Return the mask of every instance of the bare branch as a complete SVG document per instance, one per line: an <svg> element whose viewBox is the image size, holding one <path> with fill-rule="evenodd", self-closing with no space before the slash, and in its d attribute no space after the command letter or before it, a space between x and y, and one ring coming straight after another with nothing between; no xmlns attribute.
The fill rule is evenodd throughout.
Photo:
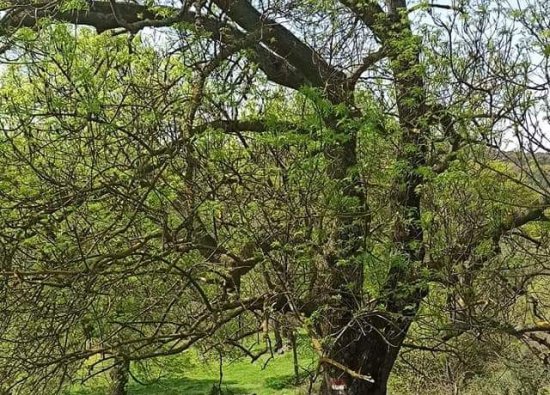
<svg viewBox="0 0 550 395"><path fill-rule="evenodd" d="M351 89L353 89L363 73L387 56L387 53L384 48L380 48L379 50L371 53L364 57L362 63L352 74L348 79L348 83Z"/></svg>

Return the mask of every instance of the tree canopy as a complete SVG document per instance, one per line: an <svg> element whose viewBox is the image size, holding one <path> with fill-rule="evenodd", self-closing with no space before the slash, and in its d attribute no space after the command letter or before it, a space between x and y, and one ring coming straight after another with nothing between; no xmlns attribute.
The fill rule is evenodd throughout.
<svg viewBox="0 0 550 395"><path fill-rule="evenodd" d="M0 390L25 394L40 388L47 393L60 392L69 384L116 368L123 379L113 393L123 394L129 366L192 349L236 353L253 360L279 347L280 332L306 334L318 356L315 392L326 395L342 384L346 394L386 394L390 373L409 369L461 383L493 355L510 354L506 361L534 364L533 371L547 372L550 356L550 334L548 280L550 265L550 101L550 19L546 18L547 1L502 1L466 0L451 2L347 0L334 1L250 0L148 1L6 1L1 2L0 165ZM261 345L249 346L258 333L263 334Z"/></svg>

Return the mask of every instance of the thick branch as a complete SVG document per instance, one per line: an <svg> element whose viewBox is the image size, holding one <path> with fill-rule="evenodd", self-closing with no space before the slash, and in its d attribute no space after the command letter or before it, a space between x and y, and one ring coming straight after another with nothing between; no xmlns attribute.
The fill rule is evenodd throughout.
<svg viewBox="0 0 550 395"><path fill-rule="evenodd" d="M76 10L64 12L60 12L54 8L37 5L23 8L11 8L0 21L0 31L6 32L23 27L35 27L39 19L47 17L63 22L95 27L98 32L120 28L129 29L136 32L146 27L168 27L180 22L194 23L197 15L192 11L168 7L158 8L154 11L145 6L133 3L125 3L102 1L95 1L89 10ZM298 89L309 82L305 74L289 63L286 59L267 48L259 42L249 44L251 51L250 60L258 64L269 80L281 85L294 89ZM233 45L237 42L247 40L247 35L212 18L203 18L202 27L212 34L212 39L226 44ZM165 18L166 13L173 15Z"/></svg>
<svg viewBox="0 0 550 395"><path fill-rule="evenodd" d="M230 18L248 32L252 32L258 30L262 30L263 42L280 56L285 59L294 67L307 77L308 81L313 85L319 87L324 87L333 81L337 82L342 81L345 77L344 73L335 69L322 59L318 53L299 39L291 32L279 23L267 18L246 0L215 0L215 2L221 9L225 11Z"/></svg>
<svg viewBox="0 0 550 395"><path fill-rule="evenodd" d="M525 225L530 222L548 220L548 219L544 213L545 209L548 208L549 204L542 204L539 206L522 213L512 215L508 220L503 222L500 227L496 231L495 237L498 237L514 229L520 228L521 226Z"/></svg>

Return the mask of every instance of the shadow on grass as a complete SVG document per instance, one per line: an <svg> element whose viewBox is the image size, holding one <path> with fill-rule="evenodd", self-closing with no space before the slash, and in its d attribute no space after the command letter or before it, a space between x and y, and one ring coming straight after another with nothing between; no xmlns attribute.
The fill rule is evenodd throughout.
<svg viewBox="0 0 550 395"><path fill-rule="evenodd" d="M157 383L145 386L134 383L129 386L129 395L177 395L181 394L192 395L234 395L247 393L243 389L239 388L234 381L224 381L221 386L222 392L217 391L218 380L212 379L203 379L187 378L166 378Z"/></svg>
<svg viewBox="0 0 550 395"><path fill-rule="evenodd" d="M159 382L147 385L141 385L137 383L131 383L128 387L128 394L131 395L220 395L237 395L246 394L247 392L235 385L235 381L223 381L221 388L221 392L217 390L218 381L213 379L176 378L172 379L166 378ZM71 391L70 395L108 395L109 391L107 387L96 387L94 388L83 388Z"/></svg>
<svg viewBox="0 0 550 395"><path fill-rule="evenodd" d="M308 377L308 372L301 372L298 378L293 374L267 378L265 381L265 386L271 389L276 390L290 389L295 388L300 385L303 384Z"/></svg>

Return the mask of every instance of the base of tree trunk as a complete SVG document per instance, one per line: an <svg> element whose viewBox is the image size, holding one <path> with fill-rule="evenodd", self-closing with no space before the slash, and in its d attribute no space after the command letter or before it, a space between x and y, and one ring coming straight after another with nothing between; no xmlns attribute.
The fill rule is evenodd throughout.
<svg viewBox="0 0 550 395"><path fill-rule="evenodd" d="M325 380L322 385L319 395L387 395L387 388L385 382L380 385L376 385L376 383L371 383L365 382L361 383L357 382L343 390L337 390L333 389L331 385L328 384L327 380Z"/></svg>
<svg viewBox="0 0 550 395"><path fill-rule="evenodd" d="M115 359L115 364L111 370L110 374L111 380L111 384L110 395L127 395L127 386L129 378L130 363L128 359L116 356Z"/></svg>

